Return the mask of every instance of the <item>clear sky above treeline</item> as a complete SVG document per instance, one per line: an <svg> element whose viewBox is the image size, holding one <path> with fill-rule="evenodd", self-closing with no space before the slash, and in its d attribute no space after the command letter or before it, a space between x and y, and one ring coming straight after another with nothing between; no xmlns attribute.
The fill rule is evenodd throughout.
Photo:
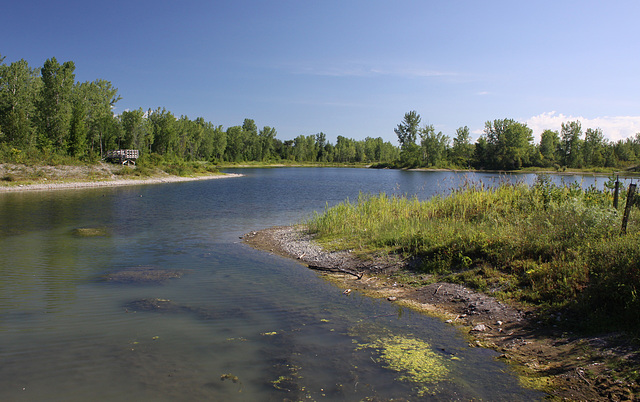
<svg viewBox="0 0 640 402"><path fill-rule="evenodd" d="M275 126L281 139L324 132L332 142L339 135L356 139L378 137L398 143L393 130L407 111L416 110L425 123L453 138L458 127L468 126L476 139L487 120L510 118L529 124L537 138L547 128L559 131L561 122L580 120L584 129L598 127L613 141L640 132L640 1L379 1L375 0L277 1L45 1L6 1L0 14L0 52L8 63L24 58L33 67L40 67L48 57L76 63L76 81L109 80L123 97L116 105L115 113L128 109L164 107L176 114L202 118L225 127L242 124L244 118L254 119L259 126Z"/></svg>

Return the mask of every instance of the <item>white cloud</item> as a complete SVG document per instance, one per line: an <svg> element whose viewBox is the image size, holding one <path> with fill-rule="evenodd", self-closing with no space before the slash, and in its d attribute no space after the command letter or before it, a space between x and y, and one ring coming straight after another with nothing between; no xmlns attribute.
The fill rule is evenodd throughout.
<svg viewBox="0 0 640 402"><path fill-rule="evenodd" d="M524 122L533 130L537 142L544 130L548 129L560 132L562 123L573 121L580 121L584 133L587 128L600 128L608 139L615 141L627 138L640 132L640 116L608 116L592 118L591 119L579 116L569 116L553 111L551 112L546 112L528 119Z"/></svg>

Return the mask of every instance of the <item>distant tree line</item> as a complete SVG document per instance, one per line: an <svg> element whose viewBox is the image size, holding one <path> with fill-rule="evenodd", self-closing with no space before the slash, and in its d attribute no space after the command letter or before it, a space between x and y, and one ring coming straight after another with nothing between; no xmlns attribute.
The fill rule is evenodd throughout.
<svg viewBox="0 0 640 402"><path fill-rule="evenodd" d="M55 153L88 160L99 160L108 150L133 148L147 154L153 153L191 160L204 160L220 162L268 161L289 160L303 162L337 162L346 163L391 161L397 159L399 152L397 147L379 138L368 138L358 141L339 136L335 145L327 141L325 134L301 135L292 140L282 141L276 137L276 128L266 126L259 130L253 119L245 119L242 125L226 128L206 121L201 117L192 120L185 116L178 117L163 108L128 110L116 116L113 112L114 106L121 98L111 83L105 80L79 83L75 81L75 66L72 60L61 64L54 58L48 59L41 68L31 68L24 59L7 65L0 55L0 146L14 151L35 150L45 153Z"/></svg>
<svg viewBox="0 0 640 402"><path fill-rule="evenodd" d="M354 163L373 163L379 166L400 167L447 167L510 170L533 166L562 168L619 167L640 163L640 134L615 142L606 139L601 129L587 128L584 132L579 121L563 123L560 132L547 130L542 133L539 144L534 144L532 130L522 123L507 119L486 122L484 133L473 143L468 126L458 128L453 139L428 124L421 127L421 116L415 111L408 112L395 130L400 147L378 138L356 140L338 136L335 144L328 141L324 133L304 135L285 141L276 138L276 129L267 125L259 129L253 119L245 119L241 125L224 128L199 117L193 120L185 116L177 117L165 108L128 110L116 115L113 111L115 105L121 98L111 82L100 79L83 83L75 81L75 65L71 60L61 64L54 58L48 59L41 68L31 68L24 59L6 65L0 55L0 157L34 151L44 155L55 154L92 161L101 159L107 151L115 149L139 149L143 155L155 154L189 160L203 160L215 162L280 161Z"/></svg>
<svg viewBox="0 0 640 402"><path fill-rule="evenodd" d="M579 121L561 123L561 132L549 130L543 131L539 144L534 144L532 130L525 124L509 119L502 119L486 122L483 134L472 144L468 126L458 128L453 140L440 132L436 133L433 125L420 126L421 116L415 111L409 111L395 130L400 144L400 155L396 167L448 167L507 170L516 170L524 167L587 168L612 167L625 167L635 164L640 164L640 133L626 139L613 142L606 139L600 128L588 128L584 131Z"/></svg>

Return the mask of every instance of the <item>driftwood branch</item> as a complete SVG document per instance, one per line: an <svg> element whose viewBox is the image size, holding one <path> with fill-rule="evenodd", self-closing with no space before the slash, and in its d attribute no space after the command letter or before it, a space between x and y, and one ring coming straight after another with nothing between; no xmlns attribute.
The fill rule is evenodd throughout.
<svg viewBox="0 0 640 402"><path fill-rule="evenodd" d="M355 276L359 279L361 279L364 273L360 273L352 271L347 269L335 267L327 267L316 265L311 265L311 264L307 267L314 270L330 272L339 272L344 273Z"/></svg>

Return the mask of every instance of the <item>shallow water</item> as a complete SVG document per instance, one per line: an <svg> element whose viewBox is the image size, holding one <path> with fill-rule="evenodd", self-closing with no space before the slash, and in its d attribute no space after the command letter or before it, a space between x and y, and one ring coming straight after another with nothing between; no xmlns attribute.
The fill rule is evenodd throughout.
<svg viewBox="0 0 640 402"><path fill-rule="evenodd" d="M297 223L329 205L357 197L360 192L416 195L424 199L450 190L466 180L482 180L490 184L505 180L534 181L534 175L505 176L440 172L403 172L390 170L285 168L240 170L246 177L229 179L127 187L0 194L0 400L138 400L350 400L404 398L410 400L539 400L543 395L521 388L511 370L486 349L470 348L454 327L391 304L352 293L349 297L298 263L249 248L238 240L243 233L267 227ZM392 335L428 343L431 358L447 375L420 383L401 379L405 374L389 369L378 350L361 346ZM144 266L150 269L180 271L184 276L156 283L123 283L105 280L109 274ZM140 300L162 300L173 308L147 312L141 308ZM75 228L97 228L99 236L77 236Z"/></svg>

